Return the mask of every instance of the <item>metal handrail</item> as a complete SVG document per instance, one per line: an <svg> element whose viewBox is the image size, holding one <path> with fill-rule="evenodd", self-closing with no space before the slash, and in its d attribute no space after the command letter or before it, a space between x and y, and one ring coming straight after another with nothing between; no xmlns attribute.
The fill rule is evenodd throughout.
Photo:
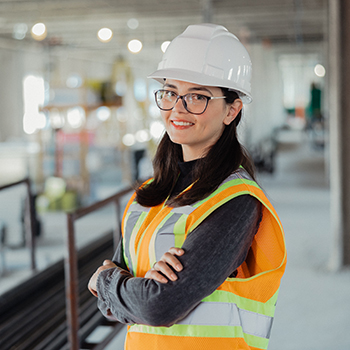
<svg viewBox="0 0 350 350"><path fill-rule="evenodd" d="M36 255L35 232L35 223L33 203L31 200L32 196L31 187L31 182L28 176L27 178L15 182L0 186L0 191L13 187L23 184L25 184L27 189L27 201L28 205L26 206L27 210L25 213L24 223L25 227L25 237L26 245L30 251L30 255L31 267L32 271L36 271Z"/></svg>
<svg viewBox="0 0 350 350"><path fill-rule="evenodd" d="M78 269L77 252L75 240L75 221L112 203L115 205L117 224L113 234L114 249L115 247L115 250L119 241L121 232L120 229L121 221L120 208L120 201L122 197L133 190L132 186L125 189L105 199L86 207L80 208L71 213L67 213L67 239L66 243L67 249L65 260L65 267L66 309L68 333L68 338L70 346L69 350L79 350L79 312L78 308L79 304L79 298L77 282L78 280Z"/></svg>

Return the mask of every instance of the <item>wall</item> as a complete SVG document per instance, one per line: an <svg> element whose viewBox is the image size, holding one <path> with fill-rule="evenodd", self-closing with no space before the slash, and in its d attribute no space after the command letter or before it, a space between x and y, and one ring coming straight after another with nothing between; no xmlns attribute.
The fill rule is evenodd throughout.
<svg viewBox="0 0 350 350"><path fill-rule="evenodd" d="M20 51L0 49L0 125L0 141L5 141L14 137L17 138L21 136L22 124L21 122L23 114L22 85L23 56Z"/></svg>
<svg viewBox="0 0 350 350"><path fill-rule="evenodd" d="M283 105L283 92L281 75L278 66L278 57L272 47L260 44L252 44L247 47L251 57L253 65L252 86L252 92L253 102L244 107L243 130L242 135L245 144L248 148L252 148L264 140L270 138L275 128L284 124L285 116Z"/></svg>

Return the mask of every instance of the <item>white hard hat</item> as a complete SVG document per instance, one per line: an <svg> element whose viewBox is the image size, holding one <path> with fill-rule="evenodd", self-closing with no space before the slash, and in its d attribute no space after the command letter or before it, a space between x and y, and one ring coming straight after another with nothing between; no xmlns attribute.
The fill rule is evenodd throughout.
<svg viewBox="0 0 350 350"><path fill-rule="evenodd" d="M244 103L249 103L252 101L251 92L251 81L252 65L248 52L236 36L231 33L223 26L211 24L189 25L186 30L172 41L165 52L157 70L148 76L162 83L167 78L208 86L224 87L236 91Z"/></svg>

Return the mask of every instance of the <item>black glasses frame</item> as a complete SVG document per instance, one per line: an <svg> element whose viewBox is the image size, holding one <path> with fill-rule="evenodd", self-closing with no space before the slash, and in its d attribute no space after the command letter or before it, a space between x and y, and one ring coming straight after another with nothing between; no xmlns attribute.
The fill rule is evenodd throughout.
<svg viewBox="0 0 350 350"><path fill-rule="evenodd" d="M155 100L158 108L164 111L168 111L172 110L175 106L179 99L183 99L182 100L183 105L187 112L188 112L195 115L200 115L204 113L206 111L209 101L213 99L219 99L226 98L226 96L222 96L216 97L203 95L201 94L196 94L206 98L206 104L203 111L199 113L196 113L189 110L187 106L186 99L187 96L192 94L194 93L190 93L183 95L176 95L177 97L172 108L163 108L159 106L157 99L157 94L160 92L171 92L175 94L174 92L169 90L164 89L160 89L156 91L154 91L155 96Z"/></svg>

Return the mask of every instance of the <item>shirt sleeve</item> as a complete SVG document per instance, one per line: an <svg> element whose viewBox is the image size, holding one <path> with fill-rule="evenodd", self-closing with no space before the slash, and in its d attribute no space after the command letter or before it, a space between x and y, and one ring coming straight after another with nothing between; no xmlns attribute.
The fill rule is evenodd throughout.
<svg viewBox="0 0 350 350"><path fill-rule="evenodd" d="M122 237L120 241L112 259L113 262L119 267L125 270L128 270L128 268L126 264L124 259L123 248Z"/></svg>
<svg viewBox="0 0 350 350"><path fill-rule="evenodd" d="M178 279L164 284L146 278L134 277L126 270L120 267L105 270L100 273L97 281L98 305L102 313L107 317L111 317L123 323L133 324L134 323L155 326L170 326L186 316L204 298L212 293L244 262L261 219L261 205L258 200L248 195L242 195L226 203L217 209L209 216L193 231L189 234L182 247L185 251L184 255L178 258L183 266L182 272L176 272Z"/></svg>

